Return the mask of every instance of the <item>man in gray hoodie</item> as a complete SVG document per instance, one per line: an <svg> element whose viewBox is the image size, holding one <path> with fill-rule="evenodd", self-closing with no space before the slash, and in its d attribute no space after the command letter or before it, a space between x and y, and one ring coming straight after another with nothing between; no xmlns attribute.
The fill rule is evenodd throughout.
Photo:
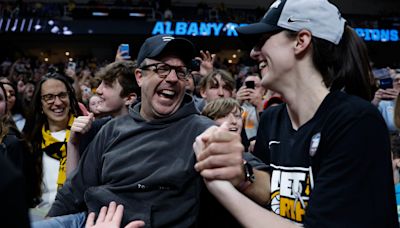
<svg viewBox="0 0 400 228"><path fill-rule="evenodd" d="M185 93L185 81L190 69L188 67L194 55L194 46L189 40L163 35L149 37L142 46L138 55L138 68L135 73L136 79L141 88L142 102L130 107L128 115L109 121L98 133L83 155L76 172L66 182L58 194L48 216L53 218L33 224L33 227L83 227L87 211L99 212L102 206L108 206L111 201L124 205L125 209L122 221L122 226L133 220L143 220L148 227L191 227L197 225L200 207L200 194L204 188L203 180L194 168L196 158L192 148L194 139L213 124L211 120L198 114L192 98ZM237 171L227 179L238 181L245 179L241 150L222 155L227 162L226 166Z"/></svg>

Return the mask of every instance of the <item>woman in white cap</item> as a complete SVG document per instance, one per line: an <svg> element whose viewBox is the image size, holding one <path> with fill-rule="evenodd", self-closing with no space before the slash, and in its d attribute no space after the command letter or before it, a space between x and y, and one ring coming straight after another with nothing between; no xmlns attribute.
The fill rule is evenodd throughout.
<svg viewBox="0 0 400 228"><path fill-rule="evenodd" d="M222 173L216 167L218 154L234 150L237 142L229 141L228 133L222 134L221 130L205 132L195 144L198 161L195 167L205 179L209 189L234 216L246 227L294 227L301 224L307 227L398 227L394 189L391 171L390 148L387 128L378 111L368 102L371 98L371 80L365 44L345 22L337 8L326 0L279 0L274 2L260 22L236 29L239 35L248 42L253 42L251 57L259 62L259 68L262 75L262 85L281 94L286 103L269 109L262 115L257 135L254 153L269 166L266 195L269 200L269 212L248 199L227 182L219 181L207 181ZM256 179L253 182L266 180Z"/></svg>

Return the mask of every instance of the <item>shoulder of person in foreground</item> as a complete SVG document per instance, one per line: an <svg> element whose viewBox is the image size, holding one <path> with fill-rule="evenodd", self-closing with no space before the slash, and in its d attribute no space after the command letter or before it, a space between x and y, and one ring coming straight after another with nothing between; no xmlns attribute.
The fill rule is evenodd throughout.
<svg viewBox="0 0 400 228"><path fill-rule="evenodd" d="M4 155L0 153L0 170L1 168L0 177L0 191L2 202L2 207L6 209L2 213L1 219L1 224L6 227L29 227L29 223L28 212L27 206L25 202L25 193L23 192L24 186L24 180L22 175Z"/></svg>

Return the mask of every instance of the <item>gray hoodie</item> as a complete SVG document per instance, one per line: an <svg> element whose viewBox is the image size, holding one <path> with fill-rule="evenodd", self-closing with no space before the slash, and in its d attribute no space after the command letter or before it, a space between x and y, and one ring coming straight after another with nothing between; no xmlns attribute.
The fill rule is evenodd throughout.
<svg viewBox="0 0 400 228"><path fill-rule="evenodd" d="M213 124L212 120L199 115L191 97L186 95L184 101L178 111L169 117L148 122L139 115L141 103L129 108L129 115L114 119L108 122L99 132L86 150L76 171L58 192L56 199L48 215L52 217L80 212L87 210L98 212L102 206L107 206L111 200L124 205L125 209L123 220L123 227L127 222L138 219L144 220L147 227L189 227L195 224L198 213L200 192L203 185L202 179L194 169L195 157L192 145L196 137Z"/></svg>

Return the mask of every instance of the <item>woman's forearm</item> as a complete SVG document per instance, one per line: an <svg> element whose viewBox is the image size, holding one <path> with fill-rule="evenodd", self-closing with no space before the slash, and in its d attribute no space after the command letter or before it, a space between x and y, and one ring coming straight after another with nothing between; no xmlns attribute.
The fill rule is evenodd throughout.
<svg viewBox="0 0 400 228"><path fill-rule="evenodd" d="M242 194L237 190L227 181L214 180L216 181L205 182L209 190L220 202L223 206L229 210L232 214L244 227L265 228L270 227L279 228L288 227L286 228L295 227L299 227L294 224L267 210L261 207Z"/></svg>

